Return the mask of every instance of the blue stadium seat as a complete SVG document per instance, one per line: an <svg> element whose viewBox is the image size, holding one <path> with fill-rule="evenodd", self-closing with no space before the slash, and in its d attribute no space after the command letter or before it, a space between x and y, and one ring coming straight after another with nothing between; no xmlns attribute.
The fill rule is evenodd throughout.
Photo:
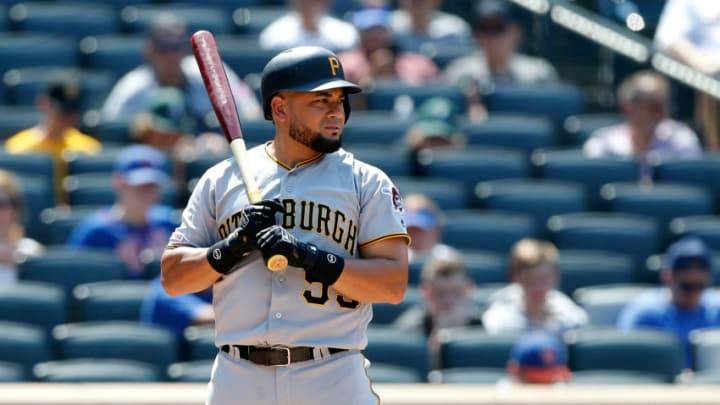
<svg viewBox="0 0 720 405"><path fill-rule="evenodd" d="M705 372L695 372L692 379L688 384L695 385L720 385L720 372L716 371L709 371Z"/></svg>
<svg viewBox="0 0 720 405"><path fill-rule="evenodd" d="M103 146L107 149L113 149L116 147L126 146L137 141L133 136L131 132L131 123L127 120L108 121L100 120L89 122L86 120L84 127L85 132L93 136L102 142Z"/></svg>
<svg viewBox="0 0 720 405"><path fill-rule="evenodd" d="M376 144L385 146L402 144L404 138L408 130L412 126L413 122L409 120L394 118L387 116L387 114L358 114L358 117L353 113L343 133L343 143L348 145L357 144Z"/></svg>
<svg viewBox="0 0 720 405"><path fill-rule="evenodd" d="M34 107L20 106L0 106L0 140L4 141L20 131L32 127L38 123L40 118L40 114Z"/></svg>
<svg viewBox="0 0 720 405"><path fill-rule="evenodd" d="M421 86L415 86L393 81L378 82L372 89L367 90L367 110L376 110L393 111L399 96L409 96L415 106L418 106L428 99L434 97L444 97L449 99L458 106L458 110L462 112L466 110L465 97L461 88L451 85L439 83L426 83Z"/></svg>
<svg viewBox="0 0 720 405"><path fill-rule="evenodd" d="M204 156L198 157L193 160L186 162L185 171L185 175L188 180L194 179L198 179L209 169L223 160L223 157L220 157L212 155L208 155Z"/></svg>
<svg viewBox="0 0 720 405"><path fill-rule="evenodd" d="M367 372L372 383L385 383L404 384L421 383L426 380L420 378L415 370L411 368L380 363L372 363Z"/></svg>
<svg viewBox="0 0 720 405"><path fill-rule="evenodd" d="M71 175L91 173L101 173L108 174L112 173L119 150L114 148L109 149L105 149L99 153L94 155L78 154L70 154L66 159L68 166L68 174Z"/></svg>
<svg viewBox="0 0 720 405"><path fill-rule="evenodd" d="M564 128L566 140L569 145L580 147L589 139L593 132L599 129L620 123L624 120L621 115L616 113L595 113L591 114L586 114L574 115L566 118L564 122Z"/></svg>
<svg viewBox="0 0 720 405"><path fill-rule="evenodd" d="M659 228L656 221L647 217L617 213L591 213L567 214L551 217L547 223L553 240L559 249L594 250L608 251L627 254L633 257L636 268L644 266L647 257L659 251L661 246Z"/></svg>
<svg viewBox="0 0 720 405"><path fill-rule="evenodd" d="M100 358L98 359L77 359L54 361L41 363L35 366L34 373L36 379L43 382L64 383L121 383L156 382L165 381L164 375L160 372L154 366L137 361L114 359Z"/></svg>
<svg viewBox="0 0 720 405"><path fill-rule="evenodd" d="M690 339L693 348L694 360L694 370L699 371L709 371L720 372L720 327L701 329L691 332Z"/></svg>
<svg viewBox="0 0 720 405"><path fill-rule="evenodd" d="M168 369L167 373L171 381L178 382L199 382L206 383L210 380L213 363L213 360L198 360L200 361L181 362L170 365Z"/></svg>
<svg viewBox="0 0 720 405"><path fill-rule="evenodd" d="M536 236L537 229L531 217L521 214L499 213L479 213L471 211L447 211L443 227L443 242L453 247L460 249L493 251L502 254L507 254L514 243L523 238Z"/></svg>
<svg viewBox="0 0 720 405"><path fill-rule="evenodd" d="M108 206L113 204L117 198L112 184L108 180L108 174L87 173L86 174L76 175L66 177L63 184L68 193L70 206L96 206L103 205ZM175 207L179 207L180 201L180 193L175 184L170 181L161 185L161 192L160 203Z"/></svg>
<svg viewBox="0 0 720 405"><path fill-rule="evenodd" d="M201 361L214 359L218 352L218 348L215 345L215 332L213 327L205 326L189 326L184 333L184 339L188 352L189 360L194 361Z"/></svg>
<svg viewBox="0 0 720 405"><path fill-rule="evenodd" d="M122 280L81 284L74 288L73 292L74 306L76 318L73 320L82 322L95 321L139 321L143 301L149 292L149 285L147 281L131 280Z"/></svg>
<svg viewBox="0 0 720 405"><path fill-rule="evenodd" d="M7 16L7 8L4 4L0 4L0 32L8 31L9 29L9 24Z"/></svg>
<svg viewBox="0 0 720 405"><path fill-rule="evenodd" d="M702 159L670 160L658 162L654 167L653 172L656 181L662 183L662 182L685 183L702 187L713 193L715 199L720 198L720 154L705 154Z"/></svg>
<svg viewBox="0 0 720 405"><path fill-rule="evenodd" d="M142 52L146 39L142 36L103 35L83 39L80 43L81 62L84 67L91 69L103 70L110 71L118 77L143 64L143 59Z"/></svg>
<svg viewBox="0 0 720 405"><path fill-rule="evenodd" d="M17 364L5 362L0 362L0 383L15 382L22 382L27 381L26 373L22 366Z"/></svg>
<svg viewBox="0 0 720 405"><path fill-rule="evenodd" d="M559 123L569 116L579 114L584 111L584 97L582 91L574 85L567 83L562 84L524 85L514 85L498 86L485 97L485 104L491 115L495 112L507 112L542 115L554 120Z"/></svg>
<svg viewBox="0 0 720 405"><path fill-rule="evenodd" d="M372 363L392 365L410 368L414 370L421 381L425 381L430 364L427 344L426 339L423 334L400 331L389 328L370 328L367 333L368 335L368 344L363 353Z"/></svg>
<svg viewBox="0 0 720 405"><path fill-rule="evenodd" d="M113 253L102 251L72 251L65 249L57 250L48 250L41 256L29 258L18 266L21 279L35 281L54 283L62 287L66 291L66 296L70 297L74 288L80 284L94 282L125 279L127 272L125 264Z"/></svg>
<svg viewBox="0 0 720 405"><path fill-rule="evenodd" d="M468 276L478 285L482 285L502 283L507 280L506 271L506 261L504 255L494 252L487 252L479 251L462 251Z"/></svg>
<svg viewBox="0 0 720 405"><path fill-rule="evenodd" d="M430 383L455 384L469 384L492 385L507 377L507 373L505 369L499 368L460 367L462 368L443 369L431 371L429 377Z"/></svg>
<svg viewBox="0 0 720 405"><path fill-rule="evenodd" d="M670 230L673 240L688 236L695 236L700 238L713 250L720 251L720 216L715 216L706 215L702 216L693 216L676 218L670 222Z"/></svg>
<svg viewBox="0 0 720 405"><path fill-rule="evenodd" d="M386 146L368 145L345 145L344 148L353 154L356 159L381 169L386 174L391 177L398 176L409 176L411 173L410 156L406 150L398 148L391 148Z"/></svg>
<svg viewBox="0 0 720 405"><path fill-rule="evenodd" d="M0 153L0 168L11 171L20 176L28 175L46 179L52 180L54 173L54 168L52 159L49 155L37 153L29 154L11 154L4 151Z"/></svg>
<svg viewBox="0 0 720 405"><path fill-rule="evenodd" d="M16 30L23 32L31 32L74 37L79 38L91 35L113 34L119 31L119 22L116 12L111 6L95 3L74 4L63 2L59 4L40 2L25 2L16 5L9 9L9 17Z"/></svg>
<svg viewBox="0 0 720 405"><path fill-rule="evenodd" d="M60 68L29 67L31 68L12 69L5 74L3 81L8 90L8 97L13 104L19 105L34 106L37 96L43 92L51 81L61 77L71 77L79 81L82 87L82 109L100 108L116 80L110 72Z"/></svg>
<svg viewBox="0 0 720 405"><path fill-rule="evenodd" d="M467 135L467 144L472 145L477 145L507 147L522 150L529 153L536 149L556 146L557 142L554 126L551 121L543 117L515 114L497 114L489 117L483 122L466 122L461 127L462 132Z"/></svg>
<svg viewBox="0 0 720 405"><path fill-rule="evenodd" d="M654 373L660 374L666 383L672 383L683 367L683 350L681 344L675 336L664 332L648 330L627 331L590 329L570 332L566 339L569 345L569 357L571 369L578 371L594 370L599 371L624 371Z"/></svg>
<svg viewBox="0 0 720 405"><path fill-rule="evenodd" d="M44 177L35 176L20 174L19 178L20 180L25 204L24 215L24 225L27 236L39 240L43 240L45 230L40 218L40 214L43 210L55 205L56 200L51 179Z"/></svg>
<svg viewBox="0 0 720 405"><path fill-rule="evenodd" d="M574 300L585 309L590 319L590 325L595 326L605 326L614 327L623 308L629 301L638 296L655 288L657 286L636 284L622 284L620 285L603 285L579 288L573 294Z"/></svg>
<svg viewBox="0 0 720 405"><path fill-rule="evenodd" d="M567 294L570 295L579 288L600 285L630 283L635 279L635 264L632 257L614 252L563 250L559 254L558 265L561 277L560 284L560 289Z"/></svg>
<svg viewBox="0 0 720 405"><path fill-rule="evenodd" d="M496 283L484 284L476 286L472 293L471 298L474 303L479 306L480 309L483 310L487 309L490 303L490 299L495 295L495 293L504 288L507 287L507 273L506 273L502 283Z"/></svg>
<svg viewBox="0 0 720 405"><path fill-rule="evenodd" d="M372 304L373 311L372 326L391 324L401 315L407 310L422 302L422 297L420 292L417 288L409 287L406 291L404 299L400 304L394 305L395 304L380 303ZM417 285L416 281L413 285Z"/></svg>
<svg viewBox="0 0 720 405"><path fill-rule="evenodd" d="M269 25L278 18L284 15L288 12L287 5L277 5L248 7L244 7L238 10L233 13L233 21L235 25L235 30L239 33L245 35L255 35L259 34Z"/></svg>
<svg viewBox="0 0 720 405"><path fill-rule="evenodd" d="M477 199L476 206L480 208L522 213L532 216L538 229L544 230L547 220L554 215L587 211L587 198L584 188L579 184L544 180L498 180L479 183L474 191Z"/></svg>
<svg viewBox="0 0 720 405"><path fill-rule="evenodd" d="M589 159L583 156L582 151L576 150L558 150L554 151L539 151L532 154L532 162L539 178L581 183L586 186L591 210L604 209L603 202L600 196L600 189L605 184L613 182L624 182L637 181L639 174L639 168L637 162L631 160L609 159Z"/></svg>
<svg viewBox="0 0 720 405"><path fill-rule="evenodd" d="M441 369L467 368L482 368L505 369L513 345L516 339L514 335L490 335L480 328L472 329L447 330L442 332L440 337L441 345L440 353L441 359Z"/></svg>
<svg viewBox="0 0 720 405"><path fill-rule="evenodd" d="M75 42L71 39L53 35L6 33L1 33L0 38L0 74L14 68L41 66L70 67L76 66L78 58Z"/></svg>
<svg viewBox="0 0 720 405"><path fill-rule="evenodd" d="M568 384L575 385L644 385L663 384L665 381L661 374L650 372L639 372L614 370L610 371L573 371L572 378Z"/></svg>
<svg viewBox="0 0 720 405"><path fill-rule="evenodd" d="M51 346L43 329L39 327L23 323L8 322L0 321L0 351L0 361L18 365L22 367L26 376L32 375L32 367L38 363L50 360L52 356Z"/></svg>
<svg viewBox="0 0 720 405"><path fill-rule="evenodd" d="M48 245L62 245L66 244L73 230L76 226L90 215L102 207L75 207L71 209L65 206L60 206L53 208L47 208L42 211L40 216L43 226L44 231L40 241Z"/></svg>
<svg viewBox="0 0 720 405"><path fill-rule="evenodd" d="M260 48L256 37L246 38L231 36L218 36L216 39L224 63L229 66L241 79L250 74L260 74L269 60L277 54L277 50L268 50Z"/></svg>
<svg viewBox="0 0 720 405"><path fill-rule="evenodd" d="M158 372L164 373L168 366L178 360L178 346L173 334L160 328L151 327L134 322L117 322L96 322L74 323L59 325L53 331L53 337L61 359L120 359L141 362L153 365Z"/></svg>
<svg viewBox="0 0 720 405"><path fill-rule="evenodd" d="M470 207L468 194L466 188L463 183L455 180L435 179L422 179L415 177L394 177L393 181L396 186L403 197L416 193L423 194L434 201L442 210L464 209Z"/></svg>
<svg viewBox="0 0 720 405"><path fill-rule="evenodd" d="M169 12L184 20L187 26L187 33L193 33L199 30L206 30L210 31L216 35L229 34L232 32L232 26L230 14L218 8L198 4L194 5L185 5L167 4L165 5L145 5L129 6L122 9L121 16L122 22L128 32L135 33L143 33L147 32L155 17L164 12Z"/></svg>
<svg viewBox="0 0 720 405"><path fill-rule="evenodd" d="M0 285L0 320L33 324L43 328L48 332L56 325L66 322L67 318L67 306L65 293L60 287L50 284L23 281L13 284L6 284Z"/></svg>
<svg viewBox="0 0 720 405"><path fill-rule="evenodd" d="M245 7L257 6L268 2L261 0L172 0L171 2L175 4L200 5L206 5L210 6L223 8L225 12L232 12L238 8Z"/></svg>

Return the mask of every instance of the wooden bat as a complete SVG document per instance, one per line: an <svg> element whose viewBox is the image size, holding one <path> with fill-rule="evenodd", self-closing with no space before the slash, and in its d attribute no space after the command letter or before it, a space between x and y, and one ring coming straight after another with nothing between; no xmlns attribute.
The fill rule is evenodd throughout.
<svg viewBox="0 0 720 405"><path fill-rule="evenodd" d="M194 33L191 38L191 42L195 58L202 76L205 87L218 120L228 142L235 161L239 168L250 202L255 203L261 200L261 194L250 168L247 158L247 151L234 98L227 77L214 37L210 32L202 30ZM266 264L270 271L279 271L285 269L288 263L287 258L281 255L273 255Z"/></svg>

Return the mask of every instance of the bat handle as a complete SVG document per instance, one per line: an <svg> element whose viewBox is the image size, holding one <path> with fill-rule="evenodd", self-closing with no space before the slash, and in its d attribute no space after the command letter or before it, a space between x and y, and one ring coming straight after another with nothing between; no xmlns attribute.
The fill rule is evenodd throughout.
<svg viewBox="0 0 720 405"><path fill-rule="evenodd" d="M266 265L269 270L275 272L283 270L288 267L288 259L282 255L278 254L273 256L267 261Z"/></svg>

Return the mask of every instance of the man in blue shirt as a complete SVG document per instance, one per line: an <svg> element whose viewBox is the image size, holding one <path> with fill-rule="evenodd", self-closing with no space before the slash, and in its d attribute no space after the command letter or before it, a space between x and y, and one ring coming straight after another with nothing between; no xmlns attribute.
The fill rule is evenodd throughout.
<svg viewBox="0 0 720 405"><path fill-rule="evenodd" d="M706 245L699 239L690 237L681 240L670 246L666 256L666 265L662 272L662 278L667 287L641 295L626 305L618 318L618 328L622 330L643 329L657 329L675 334L684 346L685 356L684 364L686 368L693 368L692 348L688 336L693 330L720 325L720 297L709 289L712 279L712 255Z"/></svg>
<svg viewBox="0 0 720 405"><path fill-rule="evenodd" d="M212 307L212 288L192 294L185 294L175 297L169 296L162 287L159 276L150 283L151 288L144 300L141 308L140 321L145 324L161 326L181 337L186 328L191 325L210 324L214 323L214 313Z"/></svg>
<svg viewBox="0 0 720 405"><path fill-rule="evenodd" d="M116 202L112 207L100 210L87 218L73 230L68 243L75 248L86 248L109 249L126 263L131 278L141 278L144 267L140 257L147 255L159 257L167 243L170 235L177 225L173 219L172 208L156 204L160 197L160 186L165 182L171 181L167 173L169 165L166 158L154 148L143 145L136 145L125 148L120 152L116 161L112 180L117 196Z"/></svg>

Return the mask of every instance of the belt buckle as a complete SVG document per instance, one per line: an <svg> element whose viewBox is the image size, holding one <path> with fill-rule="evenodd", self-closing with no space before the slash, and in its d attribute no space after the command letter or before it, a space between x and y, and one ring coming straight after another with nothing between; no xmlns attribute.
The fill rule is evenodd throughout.
<svg viewBox="0 0 720 405"><path fill-rule="evenodd" d="M290 365L291 363L291 350L289 347L285 346L277 345L279 346L271 346L272 351L273 350L284 350L286 353L287 358L287 362L285 364L281 364L273 365L275 367L286 367Z"/></svg>

